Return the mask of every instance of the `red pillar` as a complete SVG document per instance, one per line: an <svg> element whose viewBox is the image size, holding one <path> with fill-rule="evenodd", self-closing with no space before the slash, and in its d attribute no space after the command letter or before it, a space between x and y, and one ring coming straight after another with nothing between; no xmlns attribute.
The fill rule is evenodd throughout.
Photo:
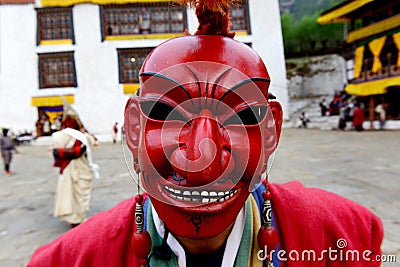
<svg viewBox="0 0 400 267"><path fill-rule="evenodd" d="M375 116L375 104L374 97L372 96L370 96L369 103L369 115L370 125L370 129L373 130L374 128L373 123Z"/></svg>

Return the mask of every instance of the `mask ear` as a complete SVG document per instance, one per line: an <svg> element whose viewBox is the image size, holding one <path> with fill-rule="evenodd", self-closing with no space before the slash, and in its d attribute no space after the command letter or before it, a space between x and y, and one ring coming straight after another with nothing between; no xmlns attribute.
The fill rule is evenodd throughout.
<svg viewBox="0 0 400 267"><path fill-rule="evenodd" d="M265 142L264 148L265 158L266 164L269 157L275 150L277 148L280 137L282 127L283 111L281 106L279 102L275 101L268 101L269 106L270 110L267 115L267 124L265 128L264 134Z"/></svg>
<svg viewBox="0 0 400 267"><path fill-rule="evenodd" d="M125 107L124 122L124 130L127 144L133 155L134 163L136 165L138 162L138 151L140 135L140 114L138 96L132 96L128 101ZM139 166L135 166L136 169Z"/></svg>

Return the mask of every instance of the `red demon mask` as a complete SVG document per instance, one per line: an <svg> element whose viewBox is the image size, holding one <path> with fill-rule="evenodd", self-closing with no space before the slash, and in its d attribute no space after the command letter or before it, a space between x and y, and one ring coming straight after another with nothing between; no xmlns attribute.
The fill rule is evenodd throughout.
<svg viewBox="0 0 400 267"><path fill-rule="evenodd" d="M150 53L142 67L140 75L141 79L140 95L132 97L127 103L124 126L128 144L140 173L141 184L148 193L159 216L173 234L187 238L209 238L217 235L227 228L235 219L254 186L260 179L269 157L277 145L282 123L282 110L279 102L268 102L269 75L260 57L249 47L242 43L226 37L199 35L172 39L160 45Z"/></svg>

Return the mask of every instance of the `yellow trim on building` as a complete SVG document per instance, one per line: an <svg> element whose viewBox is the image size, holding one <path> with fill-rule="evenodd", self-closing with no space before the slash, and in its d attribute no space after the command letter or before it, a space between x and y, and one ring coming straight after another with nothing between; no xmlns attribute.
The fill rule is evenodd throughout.
<svg viewBox="0 0 400 267"><path fill-rule="evenodd" d="M372 69L372 72L375 73L380 69L382 68L382 64L380 59L379 56L382 50L384 45L387 38L387 36L385 36L375 39L368 44L369 47L372 54L373 54L374 58Z"/></svg>
<svg viewBox="0 0 400 267"><path fill-rule="evenodd" d="M140 84L138 83L136 84L123 84L123 88L124 94L136 94L137 90L140 88Z"/></svg>
<svg viewBox="0 0 400 267"><path fill-rule="evenodd" d="M355 78L359 78L361 74L362 71L363 59L365 48L365 46L360 46L355 49L354 69L354 76Z"/></svg>
<svg viewBox="0 0 400 267"><path fill-rule="evenodd" d="M400 67L400 32L396 33L392 35L394 43L395 43L398 50L398 53L397 66Z"/></svg>
<svg viewBox="0 0 400 267"><path fill-rule="evenodd" d="M73 39L61 39L57 40L42 40L40 41L40 45L65 45L65 44L69 45L73 43L72 40Z"/></svg>
<svg viewBox="0 0 400 267"><path fill-rule="evenodd" d="M245 30L242 30L238 31L232 31L235 32L235 36L248 36L249 35L247 31Z"/></svg>
<svg viewBox="0 0 400 267"><path fill-rule="evenodd" d="M379 22L370 25L353 31L349 32L347 40L347 43L351 43L380 33L393 29L399 26L400 26L400 14L395 16L391 17Z"/></svg>
<svg viewBox="0 0 400 267"><path fill-rule="evenodd" d="M338 22L348 22L349 20L343 16L375 0L353 0L353 1L345 5L333 10L332 11L321 16L317 19L317 22L321 24L326 24Z"/></svg>
<svg viewBox="0 0 400 267"><path fill-rule="evenodd" d="M145 3L166 2L171 2L171 0L42 0L42 6L44 7L65 6L72 6L78 4L85 3L89 3L101 5L114 4L119 4L140 3Z"/></svg>
<svg viewBox="0 0 400 267"><path fill-rule="evenodd" d="M392 86L399 86L400 84L400 76L395 76L397 77L393 77L384 79L376 80L368 82L356 84L350 84L346 86L345 91L350 94L358 96L365 96L374 95L385 94L386 92L386 88Z"/></svg>
<svg viewBox="0 0 400 267"><path fill-rule="evenodd" d="M106 36L105 40L110 41L132 40L147 39L168 39L176 37L182 36L185 34L183 33L167 33L165 34L150 34L142 35L144 34L132 35L120 35L110 36Z"/></svg>
<svg viewBox="0 0 400 267"><path fill-rule="evenodd" d="M53 124L54 123L56 118L63 115L63 114L62 110L61 112L52 112L46 111L48 112L44 112L48 117L51 124Z"/></svg>
<svg viewBox="0 0 400 267"><path fill-rule="evenodd" d="M31 101L31 105L37 107L48 107L59 106L63 106L63 102L62 101L61 96L42 96L40 97L32 97ZM64 95L63 97L71 104L75 103L74 102L74 95Z"/></svg>
<svg viewBox="0 0 400 267"><path fill-rule="evenodd" d="M128 35L123 35L107 36L106 35L105 40L110 41L132 40L149 39L169 39L177 37L184 36L184 33L166 33L164 34L148 34ZM234 36L248 36L248 35L247 31L236 31Z"/></svg>

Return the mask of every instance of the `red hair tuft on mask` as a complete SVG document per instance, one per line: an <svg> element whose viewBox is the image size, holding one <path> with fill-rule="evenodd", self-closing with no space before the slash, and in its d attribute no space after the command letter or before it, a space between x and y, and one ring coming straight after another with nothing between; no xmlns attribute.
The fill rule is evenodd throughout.
<svg viewBox="0 0 400 267"><path fill-rule="evenodd" d="M175 1L183 5L195 6L197 18L198 18L199 26L195 34L196 35L218 35L233 38L235 34L234 32L229 32L229 28L231 24L229 17L230 4L238 2L239 1L227 0L215 0L217 1L209 0L177 0Z"/></svg>

